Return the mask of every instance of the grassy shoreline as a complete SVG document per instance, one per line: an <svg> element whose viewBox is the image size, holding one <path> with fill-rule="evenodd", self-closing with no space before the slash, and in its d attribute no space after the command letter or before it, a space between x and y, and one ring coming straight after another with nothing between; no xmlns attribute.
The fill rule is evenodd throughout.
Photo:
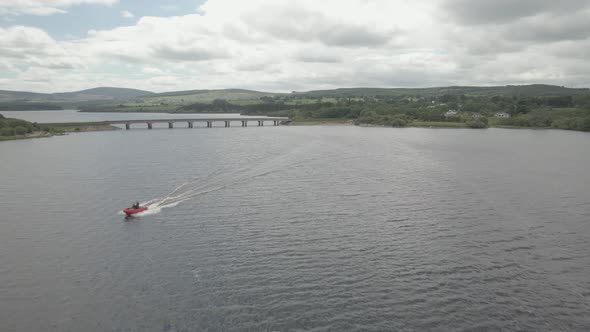
<svg viewBox="0 0 590 332"><path fill-rule="evenodd" d="M317 119L294 119L289 125L302 126L314 126L318 125L341 126L348 126L371 127L385 127L398 128L390 126L375 124L355 124L353 119L341 118L336 118L332 119L326 118L321 118ZM461 122L429 122L413 121L404 127L429 128L467 128L466 124Z"/></svg>
<svg viewBox="0 0 590 332"><path fill-rule="evenodd" d="M53 134L49 132L42 131L38 131L40 132L35 132L23 135L5 136L0 136L0 141L5 141L20 140L24 139L43 138L51 137L55 134Z"/></svg>
<svg viewBox="0 0 590 332"><path fill-rule="evenodd" d="M408 127L430 128L468 128L466 124L463 122L436 122L432 121L428 122L419 121L415 121L408 124Z"/></svg>
<svg viewBox="0 0 590 332"><path fill-rule="evenodd" d="M88 132L121 130L121 128L102 122L79 122L77 123L39 123L38 125L42 128L48 128L45 130L37 131L23 135L5 136L0 136L0 141L8 141L38 138L46 138L56 136L65 135L69 133Z"/></svg>
<svg viewBox="0 0 590 332"><path fill-rule="evenodd" d="M81 132L104 131L108 131L121 130L121 128L111 125L107 122L76 122L74 123L40 123L39 125L43 127L49 127L56 130L68 133L75 132Z"/></svg>
<svg viewBox="0 0 590 332"><path fill-rule="evenodd" d="M121 130L123 129L109 124L107 122L77 122L73 123L39 123L38 125L43 128L50 128L50 131L39 131L24 135L19 135L4 137L0 137L0 141L6 141L37 138L44 138L71 133ZM348 126L371 127L404 128L404 127L395 127L375 124L355 124L352 119L340 118L323 118L321 119L295 119L287 125L300 126ZM428 122L414 121L405 126L407 128L455 129L468 129L465 123L459 122ZM517 129L559 129L548 127L527 127L492 124L488 128Z"/></svg>
<svg viewBox="0 0 590 332"><path fill-rule="evenodd" d="M291 122L290 125L301 126L314 126L318 125L337 126L348 126L371 127L400 128L419 128L442 129L475 129L473 128L469 128L464 122L442 122L430 121L432 122L414 121L409 123L403 127L397 127L375 124L356 124L350 119L344 119L339 118L335 119L296 119ZM502 125L494 123L490 123L488 128L513 129L523 129L544 130L549 129L553 130L557 129L562 130L568 130L566 129L547 127L534 127L518 126ZM475 128L476 129L485 129L483 128Z"/></svg>
<svg viewBox="0 0 590 332"><path fill-rule="evenodd" d="M293 119L289 125L302 126L327 125L335 125L350 126L354 125L353 120L345 118L319 118L315 119Z"/></svg>

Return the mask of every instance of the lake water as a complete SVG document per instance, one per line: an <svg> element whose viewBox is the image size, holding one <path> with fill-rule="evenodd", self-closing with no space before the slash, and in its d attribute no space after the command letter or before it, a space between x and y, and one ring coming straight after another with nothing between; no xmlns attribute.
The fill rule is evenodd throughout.
<svg viewBox="0 0 590 332"><path fill-rule="evenodd" d="M217 118L230 117L234 118L243 117L245 118L253 116L242 116L238 114L190 114L168 113L143 113L139 112L127 113L101 112L80 112L76 110L62 110L56 111L42 110L40 111L0 111L1 114L9 118L16 118L26 120L31 122L48 123L82 122L103 121L158 119L183 119L188 118L192 119L203 118L209 118L213 117Z"/></svg>
<svg viewBox="0 0 590 332"><path fill-rule="evenodd" d="M0 142L0 331L329 331L443 330L590 331L590 134L555 130L448 129L270 126L272 127L167 129L82 133L43 139ZM126 221L118 211L136 201L152 203L152 213Z"/></svg>

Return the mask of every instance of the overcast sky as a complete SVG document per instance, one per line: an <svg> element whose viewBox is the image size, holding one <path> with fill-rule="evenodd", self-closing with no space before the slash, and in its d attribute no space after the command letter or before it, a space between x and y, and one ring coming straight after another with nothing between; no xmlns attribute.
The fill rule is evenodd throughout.
<svg viewBox="0 0 590 332"><path fill-rule="evenodd" d="M493 85L543 83L577 87L590 87L590 0L250 0L185 0L175 1L129 0L0 0L0 89L45 92L71 91L100 86L131 87L159 92L178 90L216 88L243 88L270 91L297 91L341 87L418 87L460 85Z"/></svg>

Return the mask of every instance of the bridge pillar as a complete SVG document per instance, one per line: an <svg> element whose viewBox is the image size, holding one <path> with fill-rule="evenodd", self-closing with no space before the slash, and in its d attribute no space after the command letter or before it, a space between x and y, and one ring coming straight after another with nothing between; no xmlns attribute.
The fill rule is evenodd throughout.
<svg viewBox="0 0 590 332"><path fill-rule="evenodd" d="M193 128L193 122L190 122L189 120L188 124L188 128Z"/></svg>
<svg viewBox="0 0 590 332"><path fill-rule="evenodd" d="M242 121L242 127L247 127L247 121L242 120L241 123Z"/></svg>
<svg viewBox="0 0 590 332"><path fill-rule="evenodd" d="M130 123L126 123L125 126L127 131L128 130L130 129Z"/></svg>
<svg viewBox="0 0 590 332"><path fill-rule="evenodd" d="M258 120L258 126L263 126L263 121Z"/></svg>
<svg viewBox="0 0 590 332"><path fill-rule="evenodd" d="M148 129L152 129L152 123L147 122L149 123L147 123Z"/></svg>
<svg viewBox="0 0 590 332"><path fill-rule="evenodd" d="M224 121L225 123L225 127L230 127L230 121Z"/></svg>
<svg viewBox="0 0 590 332"><path fill-rule="evenodd" d="M212 122L211 121L207 121L207 127L210 128L212 127Z"/></svg>
<svg viewBox="0 0 590 332"><path fill-rule="evenodd" d="M169 129L172 129L173 127L173 122L169 122L168 125L169 123Z"/></svg>

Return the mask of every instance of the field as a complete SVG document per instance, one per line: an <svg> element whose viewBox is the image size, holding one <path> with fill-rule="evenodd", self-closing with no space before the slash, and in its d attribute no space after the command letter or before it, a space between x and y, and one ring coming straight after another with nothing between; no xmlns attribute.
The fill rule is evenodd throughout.
<svg viewBox="0 0 590 332"><path fill-rule="evenodd" d="M47 127L52 129L52 131L59 132L80 132L97 131L101 131L120 130L121 128L114 126L104 122L80 122L78 123L40 123L39 126L43 127Z"/></svg>
<svg viewBox="0 0 590 332"><path fill-rule="evenodd" d="M270 97L281 94L270 93L246 90L230 89L228 90L196 90L191 93L191 91L172 93L168 93L158 94L147 97L141 98L142 103L149 104L158 104L162 103L174 105L185 105L193 103L210 103L217 99L223 99L229 101L256 100L259 102L261 97Z"/></svg>

